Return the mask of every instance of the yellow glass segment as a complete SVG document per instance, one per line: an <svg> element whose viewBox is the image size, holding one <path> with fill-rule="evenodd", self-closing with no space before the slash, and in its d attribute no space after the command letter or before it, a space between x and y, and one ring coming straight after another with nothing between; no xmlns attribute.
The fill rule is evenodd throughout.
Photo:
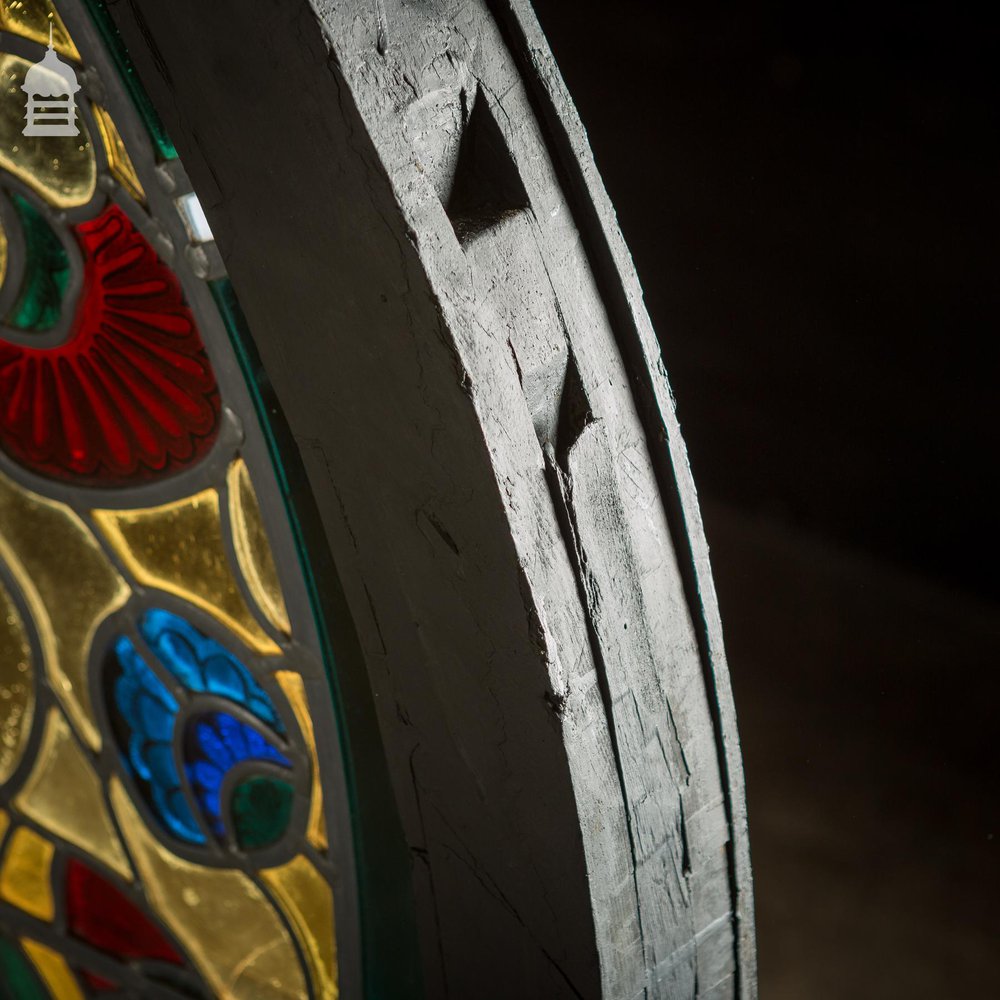
<svg viewBox="0 0 1000 1000"><path fill-rule="evenodd" d="M8 780L20 762L31 730L35 704L34 674L29 643L23 622L9 593L0 581L0 786Z"/></svg>
<svg viewBox="0 0 1000 1000"><path fill-rule="evenodd" d="M172 854L149 832L118 778L111 778L110 795L113 809L152 907L180 941L220 1000L300 1000L308 995L304 974L291 938L285 926L261 890L243 872L195 865Z"/></svg>
<svg viewBox="0 0 1000 1000"><path fill-rule="evenodd" d="M327 882L308 859L299 855L283 866L262 871L260 876L273 894L295 932L308 958L316 1000L337 1000L339 995L333 893Z"/></svg>
<svg viewBox="0 0 1000 1000"><path fill-rule="evenodd" d="M86 1000L77 980L63 956L58 952L45 945L28 938L21 938L20 942L24 951L34 966L52 996L58 1000Z"/></svg>
<svg viewBox="0 0 1000 1000"><path fill-rule="evenodd" d="M80 735L94 751L101 749L101 737L95 722L88 681L88 661L93 635L102 621L126 602L130 591L81 519L65 505L39 497L0 474L0 557L7 563L25 599L38 634L48 678Z"/></svg>
<svg viewBox="0 0 1000 1000"><path fill-rule="evenodd" d="M313 846L322 851L328 850L328 838L323 803L323 793L312 718L302 677L297 673L285 670L275 672L274 676L291 706L308 747L311 759L312 783L310 810L307 828L307 838Z"/></svg>
<svg viewBox="0 0 1000 1000"><path fill-rule="evenodd" d="M76 115L81 134L74 136L27 137L23 135L26 96L20 88L31 62L9 53L0 53L0 166L32 189L54 208L64 209L84 205L90 201L95 191L97 176L96 158L82 114Z"/></svg>
<svg viewBox="0 0 1000 1000"><path fill-rule="evenodd" d="M48 45L50 26L52 31L52 45L57 52L77 62L81 62L81 57L52 0L0 0L0 30L40 43Z"/></svg>
<svg viewBox="0 0 1000 1000"><path fill-rule="evenodd" d="M9 815L2 809L0 809L0 843L1 845L10 823Z"/></svg>
<svg viewBox="0 0 1000 1000"><path fill-rule="evenodd" d="M0 286L1 288L6 278L8 259L8 241L5 229L0 219Z"/></svg>
<svg viewBox="0 0 1000 1000"><path fill-rule="evenodd" d="M51 884L51 869L54 852L53 844L27 827L21 826L16 829L10 837L0 870L0 898L40 920L50 922L54 919L55 907Z"/></svg>
<svg viewBox="0 0 1000 1000"><path fill-rule="evenodd" d="M238 636L249 647L260 654L279 655L281 649L260 626L247 604L230 567L222 535L219 496L216 490L208 489L188 498L153 508L133 510L94 510L94 519L125 566L139 584L171 593L208 612Z"/></svg>
<svg viewBox="0 0 1000 1000"><path fill-rule="evenodd" d="M91 107L106 153L109 169L113 176L127 193L136 201L145 204L145 193L123 140L109 112L99 104L93 103Z"/></svg>
<svg viewBox="0 0 1000 1000"><path fill-rule="evenodd" d="M271 547L265 529L256 495L247 466L241 458L230 465L227 476L230 515L234 545L239 565L252 597L275 629L290 636L291 628Z"/></svg>
<svg viewBox="0 0 1000 1000"><path fill-rule="evenodd" d="M132 880L132 872L104 801L101 782L74 737L66 720L58 709L51 708L48 715L35 766L15 800L17 809L44 828L95 857L127 880Z"/></svg>

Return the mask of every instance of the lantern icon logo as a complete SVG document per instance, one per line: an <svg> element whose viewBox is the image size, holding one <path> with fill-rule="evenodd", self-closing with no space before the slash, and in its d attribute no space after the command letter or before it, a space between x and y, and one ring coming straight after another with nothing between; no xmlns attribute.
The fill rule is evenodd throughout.
<svg viewBox="0 0 1000 1000"><path fill-rule="evenodd" d="M75 95L81 88L73 68L61 60L53 49L52 38L52 27L50 23L50 37L47 51L42 59L28 69L21 89L26 92L26 124L22 131L24 136L73 136L79 133Z"/></svg>

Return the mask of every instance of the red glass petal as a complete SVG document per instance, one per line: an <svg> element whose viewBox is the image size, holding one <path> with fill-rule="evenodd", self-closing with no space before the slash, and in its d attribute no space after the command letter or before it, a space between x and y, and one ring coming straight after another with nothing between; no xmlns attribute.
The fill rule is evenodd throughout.
<svg viewBox="0 0 1000 1000"><path fill-rule="evenodd" d="M217 433L221 404L216 380L194 321L175 275L160 261L152 247L119 207L112 204L97 218L73 227L84 254L84 282L72 327L65 343L50 348L0 341L0 446L18 462L43 475L98 485L123 485L171 474L200 460L210 448Z"/></svg>
<svg viewBox="0 0 1000 1000"><path fill-rule="evenodd" d="M181 966L185 962L162 932L111 883L75 859L68 861L66 880L68 925L71 934L95 948L123 960L136 959L159 960Z"/></svg>
<svg viewBox="0 0 1000 1000"><path fill-rule="evenodd" d="M119 985L105 978L87 970L81 970L80 975L83 981L92 991L104 993L109 992L116 992L120 989Z"/></svg>

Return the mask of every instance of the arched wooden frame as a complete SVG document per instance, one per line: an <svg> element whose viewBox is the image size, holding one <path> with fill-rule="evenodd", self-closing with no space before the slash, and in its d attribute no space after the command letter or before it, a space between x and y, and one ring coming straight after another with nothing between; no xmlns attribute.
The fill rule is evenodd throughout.
<svg viewBox="0 0 1000 1000"><path fill-rule="evenodd" d="M574 110L525 0L398 2L128 0L109 7L206 209L272 391L305 472L300 501L315 512L309 546L333 553L366 670L348 683L361 705L369 683L379 731L355 717L349 740L383 745L410 857L427 996L754 997L756 989L751 883L741 762L720 625L697 503L665 374L632 266ZM362 936L368 975L393 960L393 943L372 918Z"/></svg>

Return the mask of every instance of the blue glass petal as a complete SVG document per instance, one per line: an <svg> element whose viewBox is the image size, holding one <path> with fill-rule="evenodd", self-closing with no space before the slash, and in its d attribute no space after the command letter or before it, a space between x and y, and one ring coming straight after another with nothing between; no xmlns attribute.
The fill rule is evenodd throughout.
<svg viewBox="0 0 1000 1000"><path fill-rule="evenodd" d="M168 741L172 738L174 721L176 717L176 711L170 711L160 702L144 691L133 702L133 716L135 727L153 741Z"/></svg>
<svg viewBox="0 0 1000 1000"><path fill-rule="evenodd" d="M188 778L195 792L199 805L213 829L220 834L224 831L222 816L221 789L227 773L235 766L245 761L273 762L290 769L291 761L272 744L263 733L225 712L215 712L198 720L194 727L195 742L201 757L188 762L185 767Z"/></svg>
<svg viewBox="0 0 1000 1000"><path fill-rule="evenodd" d="M246 727L231 715L218 712L214 718L217 732L225 745L236 761L247 759L250 755L245 734Z"/></svg>
<svg viewBox="0 0 1000 1000"><path fill-rule="evenodd" d="M205 839L181 786L181 776L175 762L175 745L181 735L177 729L178 701L126 636L120 636L112 647L122 669L113 689L115 702L128 728L127 763L134 774L148 784L154 809L166 829L182 840L203 844ZM162 609L146 611L138 625L144 638L165 669L192 694L207 693L239 703L278 733L285 732L273 702L247 668L225 648L180 617ZM223 833L221 790L228 772L242 761L272 762L291 769L291 761L268 740L266 734L223 711L198 718L194 728L195 756L184 766L198 805L213 831Z"/></svg>
<svg viewBox="0 0 1000 1000"><path fill-rule="evenodd" d="M114 644L115 654L123 669L123 674L118 683L116 691L116 700L120 709L131 723L129 716L136 697L141 693L147 694L162 704L166 710L175 713L178 709L177 702L150 667L144 661L129 638L121 635Z"/></svg>
<svg viewBox="0 0 1000 1000"><path fill-rule="evenodd" d="M251 696L248 700L247 705L250 710L261 719L268 722L280 733L284 734L284 728L275 713L274 707L268 698L266 701L256 696Z"/></svg>
<svg viewBox="0 0 1000 1000"><path fill-rule="evenodd" d="M204 838L180 789L180 779L173 758L173 743L178 705L175 698L141 656L128 636L119 636L112 647L122 671L115 684L115 702L130 731L127 746L127 763L137 777L149 783L154 809L166 827L182 840L203 844Z"/></svg>
<svg viewBox="0 0 1000 1000"><path fill-rule="evenodd" d="M248 747L249 756L256 759L275 762L291 768L291 762L261 734L254 729L246 729L244 734Z"/></svg>
<svg viewBox="0 0 1000 1000"><path fill-rule="evenodd" d="M200 721L196 727L196 736L198 744L205 756L223 770L228 770L236 761L229 749L221 739L214 726L206 721Z"/></svg>
<svg viewBox="0 0 1000 1000"><path fill-rule="evenodd" d="M213 830L221 836L224 832L224 824L221 815L221 796L219 790L204 790L199 795L199 800L202 811L209 820Z"/></svg>
<svg viewBox="0 0 1000 1000"><path fill-rule="evenodd" d="M227 697L243 705L249 705L250 697L244 677L239 669L227 658L220 656L211 656L203 664L203 673L207 689L212 693Z"/></svg>
<svg viewBox="0 0 1000 1000"><path fill-rule="evenodd" d="M189 771L192 781L209 790L220 788L225 775L224 771L205 761L197 761L190 767Z"/></svg>
<svg viewBox="0 0 1000 1000"><path fill-rule="evenodd" d="M255 757L260 757L265 754L272 748L268 742L260 733L252 729L246 731L244 736L247 747L247 755Z"/></svg>
<svg viewBox="0 0 1000 1000"><path fill-rule="evenodd" d="M221 804L220 793L217 791L206 791L204 795L204 803L206 810L218 820L221 818Z"/></svg>
<svg viewBox="0 0 1000 1000"><path fill-rule="evenodd" d="M165 664L184 686L193 691L204 691L205 687L201 667L193 647L186 639L175 632L162 632L155 644L146 636L151 646Z"/></svg>
<svg viewBox="0 0 1000 1000"><path fill-rule="evenodd" d="M128 753L128 760L136 774L145 780L150 780L151 774L146 759L147 748L149 744L142 732L134 732L129 736Z"/></svg>
<svg viewBox="0 0 1000 1000"><path fill-rule="evenodd" d="M192 691L209 693L228 698L245 707L280 733L284 731L273 702L244 665L215 640L203 634L182 618L163 609L151 609L145 613L140 623L140 632L166 667L178 680Z"/></svg>
<svg viewBox="0 0 1000 1000"><path fill-rule="evenodd" d="M171 831L181 839L194 843L201 844L205 843L205 837L194 818L182 791L178 787L167 792L154 785L154 804L158 806L158 811Z"/></svg>
<svg viewBox="0 0 1000 1000"><path fill-rule="evenodd" d="M167 786L177 783L177 772L173 756L172 745L164 743L156 743L147 745L143 754L147 772L144 776L149 780Z"/></svg>

